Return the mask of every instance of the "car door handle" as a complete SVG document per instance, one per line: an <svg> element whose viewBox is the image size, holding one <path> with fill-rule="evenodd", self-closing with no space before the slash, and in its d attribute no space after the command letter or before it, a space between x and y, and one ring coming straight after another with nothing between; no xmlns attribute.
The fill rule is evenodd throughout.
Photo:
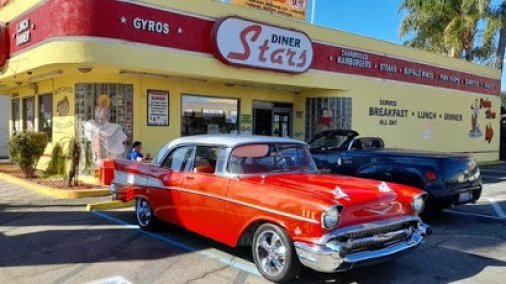
<svg viewBox="0 0 506 284"><path fill-rule="evenodd" d="M188 176L185 178L188 180L194 180L195 178L196 177Z"/></svg>
<svg viewBox="0 0 506 284"><path fill-rule="evenodd" d="M344 158L343 161L344 164L351 164L352 163L352 159L348 158Z"/></svg>

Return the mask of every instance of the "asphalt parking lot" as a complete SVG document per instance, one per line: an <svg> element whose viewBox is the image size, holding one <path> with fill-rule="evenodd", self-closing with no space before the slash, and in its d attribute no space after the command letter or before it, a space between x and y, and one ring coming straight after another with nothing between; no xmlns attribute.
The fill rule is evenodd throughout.
<svg viewBox="0 0 506 284"><path fill-rule="evenodd" d="M84 211L84 204L98 200L53 200L26 189L0 181L0 283L267 283L259 275L254 266L248 249L233 249L178 228L167 226L157 233L144 233L136 227L132 208L94 212ZM326 275L305 271L297 283L479 283L503 283L506 278L506 164L481 168L485 190L478 204L455 207L428 221L435 233L416 250L385 263L340 274Z"/></svg>

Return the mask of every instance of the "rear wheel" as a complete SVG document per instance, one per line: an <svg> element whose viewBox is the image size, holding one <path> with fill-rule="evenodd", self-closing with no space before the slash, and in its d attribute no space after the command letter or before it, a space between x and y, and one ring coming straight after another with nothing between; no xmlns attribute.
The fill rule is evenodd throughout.
<svg viewBox="0 0 506 284"><path fill-rule="evenodd" d="M253 237L252 250L254 261L260 273L267 279L274 282L287 282L297 277L301 270L301 264L296 254L293 244L285 231L281 228L272 224L263 224L258 228Z"/></svg>
<svg viewBox="0 0 506 284"><path fill-rule="evenodd" d="M157 220L153 214L153 212L152 208L147 200L143 198L138 198L136 204L136 216L137 222L139 226L142 230L151 231L155 230L157 226Z"/></svg>

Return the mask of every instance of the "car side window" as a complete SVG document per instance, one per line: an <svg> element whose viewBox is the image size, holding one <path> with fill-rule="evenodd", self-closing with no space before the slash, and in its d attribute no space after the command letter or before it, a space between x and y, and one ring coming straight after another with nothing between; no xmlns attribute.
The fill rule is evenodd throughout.
<svg viewBox="0 0 506 284"><path fill-rule="evenodd" d="M193 168L193 172L202 173L206 173L210 174L215 173L217 161L218 156L220 152L220 148L218 147L198 146L196 152Z"/></svg>
<svg viewBox="0 0 506 284"><path fill-rule="evenodd" d="M173 170L177 172L186 171L189 169L194 151L194 146L185 146L187 147L182 147L172 150L170 154L167 156L161 167Z"/></svg>
<svg viewBox="0 0 506 284"><path fill-rule="evenodd" d="M310 147L313 148L337 148L341 146L346 139L346 137L337 135L329 134L328 135L324 135L316 139L310 143Z"/></svg>

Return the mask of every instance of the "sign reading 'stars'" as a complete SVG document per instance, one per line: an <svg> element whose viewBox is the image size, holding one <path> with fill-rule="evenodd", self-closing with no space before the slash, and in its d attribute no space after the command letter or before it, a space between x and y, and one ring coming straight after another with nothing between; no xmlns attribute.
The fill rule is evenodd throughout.
<svg viewBox="0 0 506 284"><path fill-rule="evenodd" d="M302 73L307 71L311 65L313 58L313 54L312 43L310 39L305 33L255 22L235 17L229 17L221 20L216 23L213 29L213 45L215 56L226 64L245 67L265 69L290 73Z"/></svg>

